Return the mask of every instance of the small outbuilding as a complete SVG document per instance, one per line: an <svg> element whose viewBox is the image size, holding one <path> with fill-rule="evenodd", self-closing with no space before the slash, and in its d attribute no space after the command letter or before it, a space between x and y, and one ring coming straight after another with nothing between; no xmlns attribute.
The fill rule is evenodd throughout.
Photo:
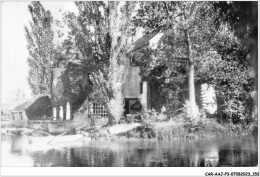
<svg viewBox="0 0 260 177"><path fill-rule="evenodd" d="M26 126L28 120L42 120L48 118L50 118L52 114L51 104L51 100L48 95L37 95L19 105L15 106L11 111L11 124L18 126Z"/></svg>

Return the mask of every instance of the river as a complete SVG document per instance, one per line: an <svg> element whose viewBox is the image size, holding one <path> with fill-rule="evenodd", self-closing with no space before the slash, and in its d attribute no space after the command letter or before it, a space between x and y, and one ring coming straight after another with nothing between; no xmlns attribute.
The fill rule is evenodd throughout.
<svg viewBox="0 0 260 177"><path fill-rule="evenodd" d="M53 167L108 167L112 166L115 167L195 167L226 166L230 167L239 166L256 166L258 162L258 141L257 137L248 136L213 138L193 140L187 140L179 139L166 141L146 140L112 140L81 141L68 144L61 144L52 146L41 144L33 144L27 136L2 136L2 166L13 166L22 167L20 166Z"/></svg>

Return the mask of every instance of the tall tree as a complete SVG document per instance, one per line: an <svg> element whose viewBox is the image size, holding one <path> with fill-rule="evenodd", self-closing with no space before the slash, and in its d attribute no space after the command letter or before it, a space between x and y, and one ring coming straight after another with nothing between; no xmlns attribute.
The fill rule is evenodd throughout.
<svg viewBox="0 0 260 177"><path fill-rule="evenodd" d="M24 27L27 41L27 48L29 52L28 64L30 68L29 73L28 82L31 87L33 94L50 93L51 77L51 65L53 58L54 48L53 41L54 35L52 27L53 18L50 11L46 10L39 1L33 1L28 7L30 13L32 18L32 20L29 25Z"/></svg>
<svg viewBox="0 0 260 177"><path fill-rule="evenodd" d="M96 100L99 100L104 103L108 109L110 123L117 122L123 114L124 100L123 92L124 84L130 62L127 56L127 43L130 32L131 11L132 11L135 3L131 2L82 2L75 2L79 12L78 16L72 13L65 14L64 19L70 30L68 38L63 44L70 59L72 65L74 63L78 66L82 66L81 71L87 71L83 77L95 85L91 93L87 95Z"/></svg>
<svg viewBox="0 0 260 177"><path fill-rule="evenodd" d="M222 21L227 22L230 26L235 35L241 40L241 47L245 52L247 56L242 59L245 61L249 61L251 65L250 69L251 69L250 73L248 78L253 79L254 83L254 89L253 91L250 89L252 100L253 98L254 104L250 106L254 108L251 113L255 121L257 121L258 115L258 68L257 70L258 62L258 7L258 2L250 1L246 2L240 1L242 2L218 2L214 4L215 9L220 12L220 18L217 19L219 23Z"/></svg>
<svg viewBox="0 0 260 177"><path fill-rule="evenodd" d="M162 59L169 58L168 62L172 63L169 66L173 65L173 62L177 60L188 60L188 69L187 73L188 79L189 101L189 111L191 117L196 117L198 112L195 97L195 89L194 82L196 78L195 68L196 64L198 65L203 58L211 53L213 58L217 57L212 50L209 44L214 36L214 28L212 24L212 19L214 16L210 14L212 6L210 3L206 2L141 2L140 9L134 21L136 25L145 28L146 32L149 33L153 31L160 31L164 33L164 37L162 37L159 53L163 55Z"/></svg>
<svg viewBox="0 0 260 177"><path fill-rule="evenodd" d="M252 37L256 28L255 18L248 21L250 15L255 16L255 12L252 13L246 12L247 15L241 16L241 11L245 11L243 7L250 7L252 10L252 4L242 3L235 4L236 2L231 3L205 2L141 2L140 9L134 22L138 26L144 27L147 33L151 32L155 30L164 32L164 36L161 39L157 49L153 52L153 56L156 60L153 61L153 66L166 65L168 69L163 73L166 77L168 82L174 83L180 77L178 69L179 65L176 60L188 58L190 63L191 57L194 62L194 81L205 81L210 82L215 85L218 98L219 118L236 122L242 122L248 118L248 106L250 102L250 92L252 92L252 78L250 78L250 72L249 61L250 55L256 56L257 52L251 52L255 47L256 41ZM188 67L190 73L192 70L191 63ZM189 73L189 81L192 81L192 75ZM179 66L181 68L185 70L185 66ZM236 28L239 26L245 26L242 28ZM190 96L193 89L190 89ZM189 49L193 53L190 55ZM188 48L190 43L191 50Z"/></svg>
<svg viewBox="0 0 260 177"><path fill-rule="evenodd" d="M110 14L109 15L109 30L111 37L111 42L110 59L108 79L109 85L112 95L111 99L109 101L109 108L116 122L123 116L124 110L124 90L126 83L126 79L130 65L130 60L127 55L127 51L129 47L128 45L128 41L131 34L131 23L130 25L132 13L134 9L135 2L109 2L108 5Z"/></svg>

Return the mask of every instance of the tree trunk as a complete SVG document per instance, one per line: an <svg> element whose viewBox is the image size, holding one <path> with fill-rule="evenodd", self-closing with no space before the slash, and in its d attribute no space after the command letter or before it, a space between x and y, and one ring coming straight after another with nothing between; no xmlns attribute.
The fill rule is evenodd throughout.
<svg viewBox="0 0 260 177"><path fill-rule="evenodd" d="M186 39L187 48L189 63L189 78L188 82L189 94L189 113L192 118L194 118L196 117L198 112L196 103L195 98L195 94L194 77L194 60L192 55L192 51L190 37L189 32L188 30L184 30L185 35Z"/></svg>
<svg viewBox="0 0 260 177"><path fill-rule="evenodd" d="M124 91L126 76L127 76L130 64L129 59L125 56L119 55L120 59L120 60L124 60L124 62L120 64L115 64L115 63L111 66L115 69L111 69L110 74L110 78L111 90L113 94L112 98L110 99L108 105L109 103L110 112L116 124L120 119L120 118L124 116Z"/></svg>
<svg viewBox="0 0 260 177"><path fill-rule="evenodd" d="M90 116L90 124L91 126L95 126L95 122L93 112L93 104L89 104L89 99L87 96L86 101L87 107L86 111L87 119L89 114Z"/></svg>
<svg viewBox="0 0 260 177"><path fill-rule="evenodd" d="M112 92L112 97L109 101L108 105L110 112L116 123L118 122L123 115L124 111L124 90L125 82L128 71L130 64L130 59L126 56L127 48L127 35L129 26L128 8L129 2L109 2L110 8L110 15L109 19L110 25L110 34L112 39L110 60L109 73L108 79L109 79L110 88Z"/></svg>

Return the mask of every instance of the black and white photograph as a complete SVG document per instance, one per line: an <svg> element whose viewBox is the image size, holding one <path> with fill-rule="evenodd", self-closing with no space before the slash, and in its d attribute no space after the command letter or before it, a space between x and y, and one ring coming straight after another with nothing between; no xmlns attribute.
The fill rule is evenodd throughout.
<svg viewBox="0 0 260 177"><path fill-rule="evenodd" d="M12 167L52 167L54 168L28 168L32 169L55 169L54 167L84 167L85 171L94 167L174 167L172 168L137 168L146 169L147 175L152 175L154 169L172 171L167 175L186 174L191 170L207 170L197 174L204 176L259 176L258 157L258 1L1 1L1 166L12 171ZM126 176L137 172L128 168L128 172L121 172ZM223 169L217 175L213 169ZM231 172L224 172L225 168L231 168ZM108 170L114 169L114 174L117 168L101 168ZM99 168L94 168L100 174ZM177 167L186 167L181 170Z"/></svg>

